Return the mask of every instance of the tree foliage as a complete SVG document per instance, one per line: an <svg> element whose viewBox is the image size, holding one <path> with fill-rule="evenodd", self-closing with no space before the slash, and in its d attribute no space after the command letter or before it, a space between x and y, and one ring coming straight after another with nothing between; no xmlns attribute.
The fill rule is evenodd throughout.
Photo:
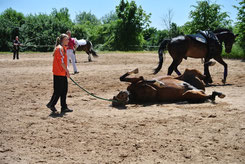
<svg viewBox="0 0 245 164"><path fill-rule="evenodd" d="M19 35L19 27L25 23L25 18L23 14L16 11L11 8L7 9L0 15L0 47L1 51L13 50L12 49L12 41L16 38L14 37Z"/></svg>
<svg viewBox="0 0 245 164"><path fill-rule="evenodd" d="M102 23L105 24L111 23L112 21L116 21L118 19L117 14L113 11L111 11L111 12L102 17L101 20Z"/></svg>
<svg viewBox="0 0 245 164"><path fill-rule="evenodd" d="M112 11L99 19L95 15L90 12L80 12L73 21L70 18L69 10L67 8L55 9L49 14L45 14L41 13L37 14L24 16L24 15L10 8L0 14L0 45L1 51L7 51L12 50L12 42L17 34L24 45L21 50L36 51L52 51L55 43L56 37L70 29L73 37L80 39L87 39L91 41L97 50L122 50L126 51L133 50L156 50L163 39L170 38L180 35L193 33L202 30L211 30L220 27L230 27L230 22L227 12L221 12L221 5L211 3L207 0L202 1L198 1L194 8L190 13L191 20L181 27L172 21L173 13L171 9L166 18L167 29L161 30L149 26L151 14L146 14L142 7L136 5L135 1L120 0L114 11ZM244 8L245 4L244 0L240 0L240 6L235 6L238 10L238 21L235 29L236 33L239 33L238 43L244 50L245 44L245 30L244 17L245 19Z"/></svg>
<svg viewBox="0 0 245 164"><path fill-rule="evenodd" d="M149 27L151 28L148 28L143 31L143 35L145 42L143 46L144 49L147 50L154 50L158 49L158 47L160 44L164 39L169 37L169 31L167 30L157 30L157 29L153 27Z"/></svg>
<svg viewBox="0 0 245 164"><path fill-rule="evenodd" d="M22 42L27 46L28 50L37 51L49 51L53 50L53 46L51 46L55 44L56 37L60 35L60 33L64 33L72 27L72 23L69 18L68 9L64 8L63 8L58 11L55 8L51 14L51 15L44 14L34 15L28 15L25 20L25 24L24 24L20 27L20 31L22 38Z"/></svg>
<svg viewBox="0 0 245 164"><path fill-rule="evenodd" d="M124 0L121 0L120 4L116 7L116 11L118 18L117 22L116 23L116 32L114 40L114 46L116 50L133 50L137 49L137 46L141 47L143 44L143 37L142 33L143 29L149 26L150 20L149 22L150 14L149 15L145 13L141 6L137 7L137 6L134 0L129 3L128 1L124 2Z"/></svg>
<svg viewBox="0 0 245 164"><path fill-rule="evenodd" d="M236 25L237 31L239 35L238 39L238 43L243 50L243 53L245 53L245 0L241 0L239 3L240 6L235 6L235 7L238 11L238 13L237 18L238 22L236 22Z"/></svg>
<svg viewBox="0 0 245 164"><path fill-rule="evenodd" d="M194 10L191 10L190 15L189 17L192 19L191 21L186 23L185 26L186 33L193 33L197 32L201 30L213 30L218 28L219 27L231 27L231 20L227 19L229 18L229 15L225 12L221 12L221 5L215 4L211 4L209 0L205 0L203 1L197 1L197 5L195 6L196 5L191 6L194 7Z"/></svg>
<svg viewBox="0 0 245 164"><path fill-rule="evenodd" d="M77 15L76 16L76 23L81 24L88 24L97 25L101 24L100 20L98 19L97 18L95 15L90 12L86 13L88 12L81 12Z"/></svg>

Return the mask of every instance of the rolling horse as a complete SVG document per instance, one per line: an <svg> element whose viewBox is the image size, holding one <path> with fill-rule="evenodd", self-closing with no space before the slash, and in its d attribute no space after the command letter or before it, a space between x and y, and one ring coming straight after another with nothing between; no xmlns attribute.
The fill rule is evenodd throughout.
<svg viewBox="0 0 245 164"><path fill-rule="evenodd" d="M76 51L85 51L88 55L88 61L90 62L92 61L90 53L91 55L92 53L93 57L98 57L97 53L93 50L93 46L91 42L92 41L82 39L80 40L75 39L76 47Z"/></svg>
<svg viewBox="0 0 245 164"><path fill-rule="evenodd" d="M195 35L190 35L180 36L170 39L165 39L160 45L158 52L159 58L159 62L158 67L154 70L154 74L158 73L162 67L163 61L163 51L167 49L173 60L171 64L168 69L168 75L171 75L174 70L179 76L181 74L177 67L181 63L183 59L187 59L187 57L196 58L204 58L205 63L209 61L213 58L218 62L224 66L224 76L222 81L225 85L228 72L227 65L223 60L221 56L222 50L222 44L224 41L225 49L225 53L230 53L232 49L232 46L235 40L238 35L234 35L231 30L225 29L218 29L214 31L202 31ZM206 79L204 80L206 84L213 82L210 74L208 65L204 65L204 75L206 75Z"/></svg>
<svg viewBox="0 0 245 164"><path fill-rule="evenodd" d="M143 103L152 102L150 103L157 102L171 102L186 101L194 103L200 103L205 101L210 100L214 101L216 96L224 99L225 95L219 92L213 91L211 95L205 94L204 82L201 80L205 78L205 75L203 75L197 70L192 70L186 69L184 74L180 76L176 77L170 76L163 76L155 78L151 80L146 80L143 76L130 78L126 76L138 73L138 69L134 70L126 73L120 77L120 81L132 83L128 86L126 91L120 91L117 95L113 97L112 106L118 107L120 106L124 106L129 103Z"/></svg>

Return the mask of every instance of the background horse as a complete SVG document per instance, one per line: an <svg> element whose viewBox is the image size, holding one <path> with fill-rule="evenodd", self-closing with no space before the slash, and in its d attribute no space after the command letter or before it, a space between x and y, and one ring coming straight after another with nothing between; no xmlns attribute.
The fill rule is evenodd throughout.
<svg viewBox="0 0 245 164"><path fill-rule="evenodd" d="M85 40L81 40L80 41L84 43L81 45L79 45L79 40L77 40L76 39L76 44L77 46L76 51L85 51L88 55L88 61L91 62L92 60L90 54L94 55L92 56L94 57L98 57L97 53L93 50L93 46L91 42L91 41Z"/></svg>
<svg viewBox="0 0 245 164"><path fill-rule="evenodd" d="M179 75L181 74L178 69L178 65L182 62L183 58L187 60L187 57L198 58L203 58L205 59L205 63L212 59L212 58L224 66L224 77L222 81L224 83L226 82L227 72L227 65L223 60L221 56L222 50L222 44L224 41L225 48L225 52L230 53L235 39L238 35L234 35L230 30L226 29L218 29L213 32L213 38L217 37L216 42L215 40L211 40L207 37L207 43L203 43L196 40L191 37L191 35L181 36L176 37L171 39L165 39L161 44L158 51L159 57L159 62L158 67L154 70L154 74L158 73L162 67L163 61L163 52L166 48L173 59L173 61L169 67L168 70L168 75L172 74L173 70ZM205 83L212 83L212 79L210 74L208 65L204 65L204 75L206 75Z"/></svg>

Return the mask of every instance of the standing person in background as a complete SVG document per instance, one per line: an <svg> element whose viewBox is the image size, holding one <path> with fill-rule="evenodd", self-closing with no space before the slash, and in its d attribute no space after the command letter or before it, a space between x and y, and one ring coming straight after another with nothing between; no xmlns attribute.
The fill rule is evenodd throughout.
<svg viewBox="0 0 245 164"><path fill-rule="evenodd" d="M61 108L61 113L70 112L74 111L68 108L66 103L66 99L68 88L68 82L67 78L71 77L70 76L69 71L67 67L67 53L66 46L68 46L68 41L69 43L68 36L65 34L61 34L60 37L57 37L56 42L55 49L53 55L53 85L54 91L50 101L46 106L54 113L58 112L57 111L55 107L56 104L59 98L60 98Z"/></svg>
<svg viewBox="0 0 245 164"><path fill-rule="evenodd" d="M75 74L79 73L77 69L75 59L75 55L74 53L76 44L75 43L75 39L73 38L71 38L71 31L67 31L66 34L68 35L69 39L68 48L67 48L68 64L68 68L69 66L69 60L71 60L73 66L74 74Z"/></svg>
<svg viewBox="0 0 245 164"><path fill-rule="evenodd" d="M20 44L19 39L17 35L15 39L13 42L13 60L15 60L15 58L19 59L19 51L21 43Z"/></svg>

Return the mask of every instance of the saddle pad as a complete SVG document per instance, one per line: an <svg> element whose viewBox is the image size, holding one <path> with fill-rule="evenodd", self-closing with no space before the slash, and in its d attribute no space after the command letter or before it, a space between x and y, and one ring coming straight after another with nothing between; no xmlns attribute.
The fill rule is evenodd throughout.
<svg viewBox="0 0 245 164"><path fill-rule="evenodd" d="M188 36L197 41L202 43L207 44L207 40L202 34L198 33L199 34L192 34L188 35Z"/></svg>
<svg viewBox="0 0 245 164"><path fill-rule="evenodd" d="M76 40L76 44L79 46L82 45L86 45L87 43L87 41L83 39L79 40Z"/></svg>

